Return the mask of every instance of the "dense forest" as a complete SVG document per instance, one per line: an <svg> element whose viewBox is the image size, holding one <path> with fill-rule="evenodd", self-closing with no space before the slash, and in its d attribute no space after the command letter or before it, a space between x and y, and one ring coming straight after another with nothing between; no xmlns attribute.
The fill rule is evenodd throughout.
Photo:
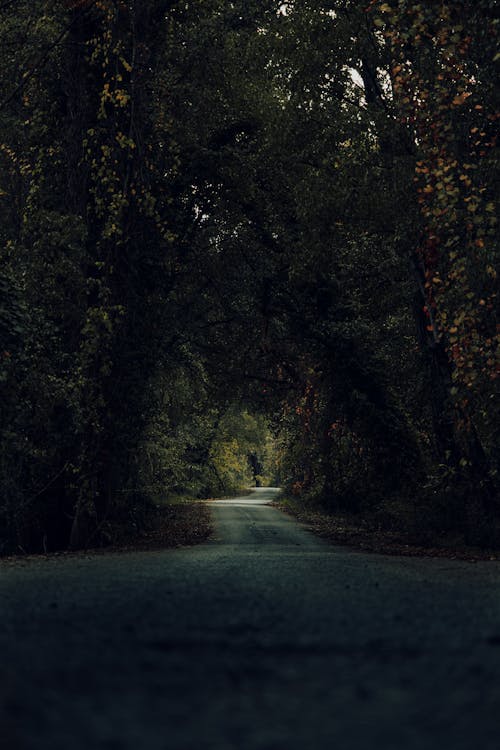
<svg viewBox="0 0 500 750"><path fill-rule="evenodd" d="M378 514L381 523L413 524L419 531L455 531L472 544L499 543L498 251L495 193L498 162L498 6L493 0L449 0L429 4L402 0L200 1L152 0L3 0L0 8L0 552L54 550L106 542L116 518L133 524L160 495L203 497L230 492L246 482L281 483L288 494L333 513Z"/></svg>

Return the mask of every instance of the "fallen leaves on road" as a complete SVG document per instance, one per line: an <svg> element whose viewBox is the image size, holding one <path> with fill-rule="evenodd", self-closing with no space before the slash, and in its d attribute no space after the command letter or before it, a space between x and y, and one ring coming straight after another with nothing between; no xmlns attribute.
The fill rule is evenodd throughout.
<svg viewBox="0 0 500 750"><path fill-rule="evenodd" d="M166 504L156 507L151 510L144 524L144 529L134 534L126 531L122 537L117 539L115 546L137 549L170 548L198 544L206 540L212 531L210 511L202 502L187 502L173 505Z"/></svg>
<svg viewBox="0 0 500 750"><path fill-rule="evenodd" d="M468 546L459 542L454 543L447 539L435 540L429 544L420 544L407 532L370 527L366 520L352 516L330 515L317 510L304 509L293 502L276 503L282 510L292 515L314 533L335 543L355 548L361 551L390 555L396 555L416 557L437 557L469 561L500 560L499 550L487 550Z"/></svg>
<svg viewBox="0 0 500 750"><path fill-rule="evenodd" d="M196 545L206 541L212 532L210 509L201 502L183 502L170 505L152 506L145 516L140 529L132 530L126 526L121 529L114 526L112 540L109 545L72 552L58 552L43 554L20 554L0 558L0 564L23 564L31 560L50 559L72 556L86 556L125 552L156 550Z"/></svg>

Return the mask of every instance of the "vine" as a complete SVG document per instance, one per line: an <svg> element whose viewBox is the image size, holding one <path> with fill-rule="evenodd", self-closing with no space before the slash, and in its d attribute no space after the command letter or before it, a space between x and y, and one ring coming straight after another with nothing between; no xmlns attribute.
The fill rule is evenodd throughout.
<svg viewBox="0 0 500 750"><path fill-rule="evenodd" d="M497 35L497 25L492 15L482 11L483 2L466 9L465 18L463 3L451 2L428 4L400 0L390 3L373 2L370 6L375 26L384 39L392 61L390 73L395 107L400 121L412 131L419 153L415 169L415 181L422 220L422 232L416 255L424 277L428 331L434 341L444 344L452 369L451 395L461 415L458 426L466 430L472 427L472 414L479 412L486 419L492 387L500 372L499 351L500 338L496 315L498 246L495 240L497 221L491 188L491 172L497 165L497 141L496 126L500 115L494 108L484 70L480 72L475 60L478 47L486 40L491 48Z"/></svg>

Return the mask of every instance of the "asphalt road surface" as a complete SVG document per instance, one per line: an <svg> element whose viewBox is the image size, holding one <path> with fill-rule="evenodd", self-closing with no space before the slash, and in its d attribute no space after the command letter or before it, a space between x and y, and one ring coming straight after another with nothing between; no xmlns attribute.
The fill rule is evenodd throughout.
<svg viewBox="0 0 500 750"><path fill-rule="evenodd" d="M447 560L397 558L356 552L323 543L279 511L266 505L276 491L260 490L250 497L214 503L216 531L212 541L198 547L167 551L69 557L0 564L0 703L0 747L4 750L414 750L498 750L500 746L500 565L496 562L472 564Z"/></svg>

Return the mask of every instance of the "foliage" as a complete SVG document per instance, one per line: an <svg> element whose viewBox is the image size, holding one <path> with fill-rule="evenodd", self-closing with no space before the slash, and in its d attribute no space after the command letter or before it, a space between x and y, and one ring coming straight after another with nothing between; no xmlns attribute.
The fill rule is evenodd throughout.
<svg viewBox="0 0 500 750"><path fill-rule="evenodd" d="M415 248L415 261L420 273L425 296L426 329L432 346L443 350L448 362L446 384L450 402L449 419L453 426L453 440L449 442L446 458L483 497L484 509L491 512L498 472L498 416L496 383L499 372L496 268L499 261L493 177L498 168L496 125L498 118L498 97L494 84L497 55L498 18L489 2L466 4L448 1L438 9L423 4L399 3L374 3L374 22L383 34L391 60L389 72L397 115L401 122L413 132L418 149L415 176L421 219L420 241Z"/></svg>
<svg viewBox="0 0 500 750"><path fill-rule="evenodd" d="M0 7L0 535L6 548L51 549L105 542L114 522L138 524L148 503L186 494L201 496L230 493L249 483L282 482L304 502L318 501L331 510L378 513L397 504L405 517L419 505L421 526L456 527L484 540L498 513L497 310L498 249L493 194L497 166L496 17L491 3L336 2L169 2L105 0L61 3L21 2Z"/></svg>

